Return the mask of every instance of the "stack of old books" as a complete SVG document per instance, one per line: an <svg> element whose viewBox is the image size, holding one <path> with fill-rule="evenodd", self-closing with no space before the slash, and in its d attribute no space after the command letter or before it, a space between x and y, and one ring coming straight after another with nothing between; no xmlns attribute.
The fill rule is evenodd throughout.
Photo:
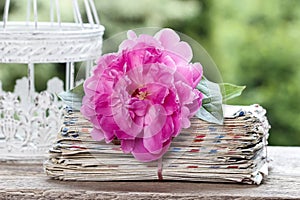
<svg viewBox="0 0 300 200"><path fill-rule="evenodd" d="M265 115L267 111L257 104L249 106L232 106L226 105L223 107L224 113L224 124L220 125L209 123L196 118L192 118L190 128L183 130L179 136L173 140L172 144L169 150L163 157L161 162L157 161L148 163L139 162L130 154L124 154L120 148L118 141L108 144L101 142L94 141L89 134L92 129L92 125L81 115L79 111L72 110L70 107L66 108L64 123L59 133L56 141L49 153L49 158L45 163L45 171L51 177L62 180L95 181L143 180L154 180L159 178L165 180L205 181L206 182L235 182L253 184L260 184L268 173L267 158L267 150L266 152L268 133L270 126Z"/></svg>

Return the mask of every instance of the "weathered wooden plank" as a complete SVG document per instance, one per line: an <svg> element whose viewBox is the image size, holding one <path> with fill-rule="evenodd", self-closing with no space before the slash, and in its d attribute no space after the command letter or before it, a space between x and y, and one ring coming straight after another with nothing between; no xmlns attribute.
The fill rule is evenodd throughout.
<svg viewBox="0 0 300 200"><path fill-rule="evenodd" d="M151 182L65 182L52 180L45 176L43 172L42 164L30 164L0 163L0 199L16 199L20 198L31 199L43 198L52 199L143 199L200 199L300 199L300 147L269 147L269 156L272 160L270 170L270 175L263 185L259 186L255 186L238 184L220 184L202 183L180 182L159 182L155 181Z"/></svg>

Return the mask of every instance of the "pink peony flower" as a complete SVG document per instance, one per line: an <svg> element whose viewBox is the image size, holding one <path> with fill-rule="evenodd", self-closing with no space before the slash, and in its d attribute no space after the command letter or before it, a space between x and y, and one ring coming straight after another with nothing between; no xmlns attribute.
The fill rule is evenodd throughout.
<svg viewBox="0 0 300 200"><path fill-rule="evenodd" d="M138 36L132 31L128 31L128 39L121 44L117 53L107 54L101 57L96 68L94 70L92 76L85 81L84 86L85 95L83 99L83 104L81 111L84 116L93 123L94 128L90 135L96 140L104 140L108 143L116 138L120 141L123 152L132 154L138 160L146 162L156 160L162 157L169 147L173 137L176 137L180 132L182 128L188 128L190 124L189 118L193 116L200 107L202 103L202 94L195 88L199 82L202 76L202 66L198 63L191 64L192 54L191 48L186 42L182 42L177 34L172 29L163 29L153 36L145 35Z"/></svg>

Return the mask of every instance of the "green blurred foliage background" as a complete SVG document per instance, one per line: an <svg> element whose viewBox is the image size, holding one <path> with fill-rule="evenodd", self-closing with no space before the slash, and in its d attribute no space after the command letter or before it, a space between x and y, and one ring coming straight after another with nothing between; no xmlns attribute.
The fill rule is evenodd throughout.
<svg viewBox="0 0 300 200"><path fill-rule="evenodd" d="M191 37L202 45L212 57L219 69L224 81L240 85L246 85L247 89L242 96L227 103L236 104L249 104L258 103L267 109L270 122L272 127L269 141L271 145L300 145L300 70L299 66L300 62L300 0L168 0L95 0L101 22L106 27L105 38L126 30L144 27L170 27ZM12 91L16 79L26 76L27 70L25 65L8 65L0 64L0 79L5 90ZM64 79L64 65L37 65L36 70L36 91L44 90L48 79L54 76ZM10 11L9 20L24 20L27 0L12 0L12 6ZM49 0L39 0L39 20L44 21L48 20ZM72 10L68 4L70 0L61 0L60 2L63 13L62 20L67 21L72 21ZM0 11L3 12L4 0L0 4Z"/></svg>

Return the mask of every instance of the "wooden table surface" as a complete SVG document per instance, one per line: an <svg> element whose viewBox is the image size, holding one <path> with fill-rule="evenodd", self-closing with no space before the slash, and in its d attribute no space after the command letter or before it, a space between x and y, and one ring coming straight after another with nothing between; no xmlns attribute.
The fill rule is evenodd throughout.
<svg viewBox="0 0 300 200"><path fill-rule="evenodd" d="M34 164L0 163L0 199L36 199L40 198L51 199L142 199L240 199L300 199L300 147L268 147L269 158L273 160L270 164L270 173L265 183L259 186L236 184L220 184L202 183L180 182L80 182L65 182L50 179L44 174L42 164Z"/></svg>

